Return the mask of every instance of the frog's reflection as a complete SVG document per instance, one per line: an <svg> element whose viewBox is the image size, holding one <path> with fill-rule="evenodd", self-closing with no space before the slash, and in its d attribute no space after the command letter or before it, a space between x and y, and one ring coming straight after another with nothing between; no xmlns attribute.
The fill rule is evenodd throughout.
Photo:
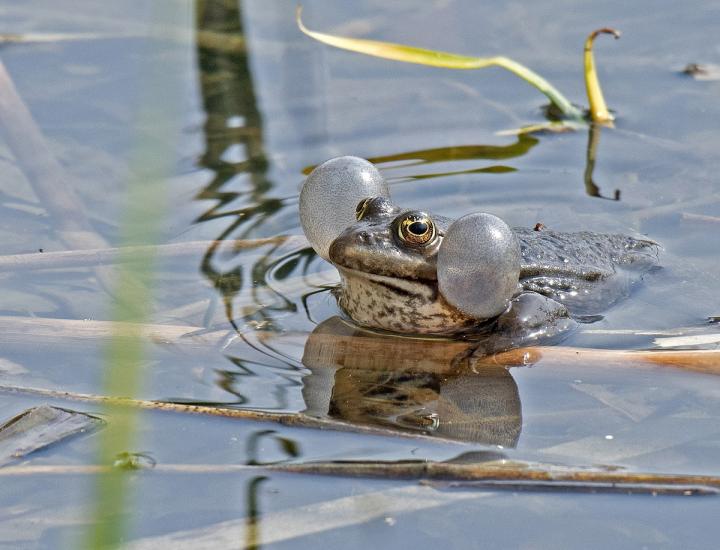
<svg viewBox="0 0 720 550"><path fill-rule="evenodd" d="M485 444L512 447L516 445L521 431L521 406L517 385L507 369L499 366L484 366L474 371L468 343L435 339L416 339L368 332L349 324L336 316L315 327L306 344L302 363L311 371L304 379L303 396L308 414L331 417L359 424L371 424Z"/></svg>

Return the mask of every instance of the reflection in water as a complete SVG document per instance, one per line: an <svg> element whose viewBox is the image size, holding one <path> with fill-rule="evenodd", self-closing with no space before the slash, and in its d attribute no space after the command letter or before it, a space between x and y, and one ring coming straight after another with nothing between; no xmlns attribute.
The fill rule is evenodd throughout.
<svg viewBox="0 0 720 550"><path fill-rule="evenodd" d="M620 201L620 190L616 188L612 197L606 197L601 194L599 186L596 185L593 179L593 174L595 166L597 150L601 131L601 125L595 124L590 124L588 130L588 139L586 157L586 164L584 174L584 180L586 193L590 196L609 200Z"/></svg>
<svg viewBox="0 0 720 550"><path fill-rule="evenodd" d="M278 435L275 430L260 430L252 433L248 439L246 452L248 457L246 465L261 465L276 464L291 459L300 457L299 445L294 440ZM281 460L269 461L265 460L261 460L259 455L262 441L266 439L270 439L275 441L286 457Z"/></svg>
<svg viewBox="0 0 720 550"><path fill-rule="evenodd" d="M366 159L376 165L401 163L399 167L419 166L441 162L450 162L474 160L501 160L513 158L525 155L530 149L538 143L538 139L527 134L520 134L515 143L503 146L487 145L465 145L426 149L373 157ZM463 170L424 174L414 174L406 177L412 180L419 180L475 173L494 173L515 172L515 168L504 165L494 165ZM304 167L303 173L307 175L317 166L315 165ZM395 166L389 166L384 169L388 170Z"/></svg>
<svg viewBox="0 0 720 550"><path fill-rule="evenodd" d="M260 546L260 519L261 513L259 503L259 494L261 484L270 478L263 476L257 476L248 481L246 506L247 512L246 528L245 531L246 535L243 547L247 550L257 550ZM241 546L238 540L238 546Z"/></svg>
<svg viewBox="0 0 720 550"><path fill-rule="evenodd" d="M508 447L516 446L521 430L521 404L516 384L506 367L487 366L474 370L470 344L456 341L399 337L365 331L334 317L317 326L307 341L302 363L311 371L304 379L303 396L306 403L306 413L318 416L327 416L360 424L374 424L449 438Z"/></svg>
<svg viewBox="0 0 720 550"><path fill-rule="evenodd" d="M248 281L240 261L231 263L229 268L217 267L228 264L217 260L223 241L231 237L242 238L271 215L282 208L282 200L264 196L273 186L267 176L268 164L263 142L262 120L257 105L247 52L231 52L204 46L198 41L198 55L203 106L207 117L204 128L206 147L199 164L215 173L212 181L198 194L197 199L218 201L212 208L199 217L200 222L228 217L229 226L217 237L217 242L208 249L201 266L202 271L222 296L228 320L233 320L232 300L245 286L254 282ZM197 34L207 31L236 37L243 36L240 2L221 0L197 0L195 6ZM244 192L223 190L228 184L237 187L239 177L249 184L250 190ZM238 149L244 151L245 159L238 159L227 153ZM226 209L227 205L241 201L242 207Z"/></svg>
<svg viewBox="0 0 720 550"><path fill-rule="evenodd" d="M247 459L246 464L251 465L263 465L276 464L300 457L299 443L289 438L278 435L275 430L262 430L251 433L246 444ZM264 476L257 476L248 481L246 507L247 515L245 532L246 536L244 549L255 549L260 548L260 530L262 514L259 501L261 484L270 478ZM262 451L268 452L263 445L268 440L274 441L278 446L283 456L281 460L265 460L260 455Z"/></svg>
<svg viewBox="0 0 720 550"><path fill-rule="evenodd" d="M517 137L517 142L504 146L478 145L455 146L427 149L370 158L368 160L375 164L405 161L415 161L409 165L417 165L451 161L472 160L501 160L523 156L539 141L535 138L526 134L522 134Z"/></svg>
<svg viewBox="0 0 720 550"><path fill-rule="evenodd" d="M227 224L203 258L201 270L221 296L227 319L234 325L241 318L244 326L235 326L247 346L241 354L227 358L233 365L220 373L219 386L236 396L235 405L256 406L259 398L247 391L247 377L268 376L268 371L279 377L269 397L276 405L262 408L291 408L287 393L296 383L297 358L272 348L267 342L257 345L248 327L279 331L300 323L304 331L310 317L306 299L323 286L308 283L307 276L318 269L312 249L290 250L280 244L270 245L251 261L232 247L231 239L246 238L257 229L269 226L268 219L285 208L284 199L268 196L273 190L261 116L249 62L249 52L216 48L204 41L197 44L203 105L207 118L204 126L205 150L198 164L214 174L210 182L196 198L215 202L197 221L202 222L227 218ZM520 404L513 378L504 370L483 370L478 374L459 368L449 372L448 366L458 361L427 352L438 343L434 342L424 352L435 361L427 368L419 368L425 357L407 363L407 367L376 365L370 370L364 365L338 367L331 357L309 366L314 374L306 379L306 392L312 387L321 388L307 404L321 414L328 414L353 421L379 423L457 438L514 446L520 433ZM370 161L383 165L389 176L395 168L405 169L437 163L457 163L471 161L500 161L526 155L539 141L531 135L520 135L509 145L466 145L424 149L373 157ZM244 36L241 3L227 0L196 0L195 9L197 32L232 37ZM404 173L402 179L423 179L484 172L499 173L515 169L500 163L460 170ZM593 127L588 145L586 182L589 195L601 196L591 177L599 133ZM383 347L403 346L409 340L385 338ZM321 331L320 326L308 343L309 349ZM325 395L326 406L319 406L320 395ZM211 324L212 312L207 312L206 325ZM398 353L408 355L402 348Z"/></svg>

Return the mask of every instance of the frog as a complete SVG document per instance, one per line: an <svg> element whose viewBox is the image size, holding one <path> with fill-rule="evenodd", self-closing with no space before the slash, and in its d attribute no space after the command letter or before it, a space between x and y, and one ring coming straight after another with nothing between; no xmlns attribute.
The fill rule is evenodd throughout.
<svg viewBox="0 0 720 550"><path fill-rule="evenodd" d="M316 167L305 180L300 196L300 214L304 232L317 253L336 267L341 279L335 292L340 310L361 327L402 334L450 337L484 337L488 353L522 345L560 341L581 324L602 319L602 313L630 293L648 272L658 267L660 246L650 239L620 234L554 231L537 224L532 227L511 227L492 213L474 212L455 220L423 210L403 208L392 202L387 183L374 165L358 157L345 156L332 159ZM490 346L487 336L494 335Z"/></svg>

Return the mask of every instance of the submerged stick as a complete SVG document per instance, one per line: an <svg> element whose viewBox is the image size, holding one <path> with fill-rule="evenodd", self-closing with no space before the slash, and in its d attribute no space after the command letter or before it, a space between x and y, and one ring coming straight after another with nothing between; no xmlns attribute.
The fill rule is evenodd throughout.
<svg viewBox="0 0 720 550"><path fill-rule="evenodd" d="M18 386L0 385L0 392L28 394L53 399L63 399L73 401L100 404L116 407L121 407L220 417L259 422L274 422L284 426L306 428L322 429L389 437L399 437L431 443L439 443L460 446L468 446L467 442L422 434L399 431L388 428L361 425L328 418L310 416L303 413L286 413L201 405L196 405L107 396Z"/></svg>
<svg viewBox="0 0 720 550"><path fill-rule="evenodd" d="M49 148L43 135L17 91L11 78L2 62L0 60L0 127L7 145L17 160L20 168L26 176L40 202L59 223L61 239L72 248L97 248L107 246L106 241L94 231L86 216L82 203L69 185L69 178L64 169Z"/></svg>
<svg viewBox="0 0 720 550"><path fill-rule="evenodd" d="M205 253L210 246L217 245L221 243L232 246L234 250L250 249L266 245L276 245L290 242L299 246L308 244L304 237L294 236L280 236L276 237L249 240L225 241L195 241L143 246L108 248L88 249L66 251L20 254L0 256L0 272L14 272L28 270L91 267L133 261L135 257L143 258L145 254L152 252L158 258L171 258L189 256Z"/></svg>
<svg viewBox="0 0 720 550"><path fill-rule="evenodd" d="M211 347L221 345L228 333L224 330L209 332L201 327L178 325L129 323L116 321L76 320L8 316L10 317L0 317L0 345L13 345L22 344L34 346L50 344L54 346L65 347L90 342L101 343L113 336L120 337L133 337L139 334L153 343L171 345Z"/></svg>
<svg viewBox="0 0 720 550"><path fill-rule="evenodd" d="M695 222L699 222L715 224L720 224L720 217L692 213L686 212L681 213L681 220L686 221Z"/></svg>
<svg viewBox="0 0 720 550"><path fill-rule="evenodd" d="M0 33L0 44L22 44L67 42L130 39L155 37L172 41L183 44L188 42L187 33L182 30L176 30L167 27L162 33L134 32L87 33ZM230 53L243 53L247 50L244 36L236 34L213 31L201 30L195 33L195 44L201 48Z"/></svg>
<svg viewBox="0 0 720 550"><path fill-rule="evenodd" d="M95 231L86 214L82 202L71 187L68 175L48 146L44 137L23 100L18 93L13 82L4 65L0 59L0 130L20 169L26 177L39 201L56 221L57 225L56 232L60 240L70 249L91 249L108 247L107 241ZM106 268L99 267L94 270L99 283L108 293L112 287L112 273Z"/></svg>
<svg viewBox="0 0 720 550"><path fill-rule="evenodd" d="M571 467L514 460L498 460L486 462L464 463L424 461L412 462L353 461L345 462L327 462L272 465L270 469L284 472L351 477L367 477L387 479L412 479L460 484L464 487L471 482L475 486L506 487L510 488L583 489L591 491L602 489L623 492L635 492L677 494L716 494L720 488L720 476L629 472L618 468L610 467L604 469Z"/></svg>
<svg viewBox="0 0 720 550"><path fill-rule="evenodd" d="M146 469L158 474L173 475L213 475L275 473L333 476L348 478L372 478L388 480L413 480L440 488L471 487L481 489L548 490L666 495L716 495L720 489L720 476L689 474L669 474L627 471L615 466L602 469L562 466L516 460L500 460L466 464L447 462L423 461L378 461L314 462L259 465L229 464L159 464ZM0 468L0 477L90 475L110 473L114 471L113 467L100 465L25 465Z"/></svg>
<svg viewBox="0 0 720 550"><path fill-rule="evenodd" d="M537 346L513 350L478 359L478 365L528 366L541 362L545 364L571 364L582 367L590 366L603 367L661 366L679 368L709 374L720 375L720 350L664 350L658 351L622 350L564 347L541 347Z"/></svg>

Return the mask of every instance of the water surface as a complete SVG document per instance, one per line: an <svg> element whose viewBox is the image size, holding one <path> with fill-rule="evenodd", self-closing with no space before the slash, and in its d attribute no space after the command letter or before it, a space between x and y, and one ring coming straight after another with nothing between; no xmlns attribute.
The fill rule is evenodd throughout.
<svg viewBox="0 0 720 550"><path fill-rule="evenodd" d="M429 3L305 2L304 18L311 28L477 55L509 55L545 76L572 99L583 104L581 45L588 31L607 25L623 30L620 42L598 39L597 57L608 102L617 113L616 129L602 129L591 184L587 176L587 131L515 139L497 133L543 120L543 95L499 69L459 72L398 64L330 49L305 38L294 26L294 3L214 0L171 4L182 14L170 25L142 1L100 6L92 2L31 0L1 7L5 33L94 33L92 40L67 39L4 45L2 58L55 154L69 175L95 233L117 245L125 187L136 143L154 130L136 117L148 67L171 64L183 82L177 90L181 128L169 191L170 213L164 222L163 243L209 241L206 248L159 262L152 323L188 327L220 336L215 345L151 344L140 397L322 415L471 442L467 445L304 429L166 413L143 413L138 451L148 452L160 464L238 464L284 460L447 459L487 444L510 457L580 465L613 464L641 470L718 475L720 384L715 376L661 367L623 368L578 364L495 370L480 377L447 374L452 358L438 341L427 348L429 367L415 368L411 341L390 338L379 355L318 356L316 345L323 332L347 334L330 291L337 273L295 239L236 249L235 241L301 234L296 203L304 170L335 155L350 154L374 159L390 182L396 203L455 217L477 210L492 212L514 225L646 235L662 244L662 270L650 274L632 296L564 344L586 347L626 349L652 347L653 336L607 334L622 329L647 332L706 326L707 317L720 315L717 222L720 215L718 82L699 82L679 73L688 62L718 62L718 8L706 3L554 2L540 6L498 2L480 6L468 0ZM717 534L715 498L492 492L480 492L467 498L410 483L277 475L152 473L135 476L130 541L234 521L239 544L251 545L257 533L273 547L393 545L431 548L437 545L542 548L714 547ZM7 547L50 548L70 544L90 520L88 476L35 476L3 479L0 541ZM2 273L1 316L12 319L106 320L112 303L92 267ZM77 337L62 343L31 335L0 348L0 374L5 384L100 394L103 340ZM35 195L10 151L0 151L0 249L3 255L67 250L43 198ZM87 436L34 455L27 464L92 464L94 438ZM325 527L277 529L287 511L298 514L331 500L336 511ZM367 494L379 512L365 520L338 520L349 496ZM2 394L1 418L48 400L24 394ZM446 426L455 406L468 418L460 431ZM404 503L426 498L429 506L404 509ZM93 404L56 403L93 412Z"/></svg>

